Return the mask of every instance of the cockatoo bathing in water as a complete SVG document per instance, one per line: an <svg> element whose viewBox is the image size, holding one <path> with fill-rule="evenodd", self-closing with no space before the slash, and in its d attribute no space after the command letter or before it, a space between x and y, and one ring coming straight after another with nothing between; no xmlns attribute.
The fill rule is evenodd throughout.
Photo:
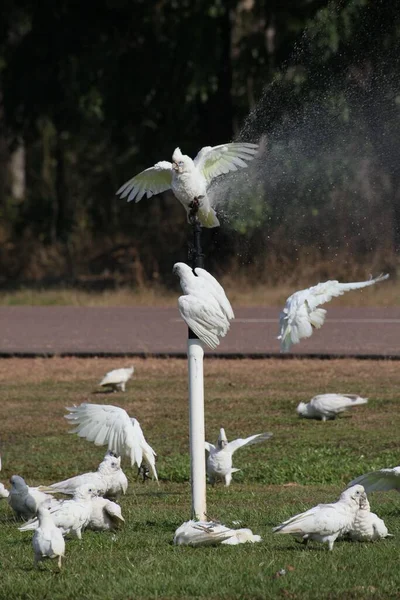
<svg viewBox="0 0 400 600"><path fill-rule="evenodd" d="M287 300L284 308L280 315L280 333L278 337L281 341L281 352L288 352L291 345L299 343L301 339L311 337L314 328L320 329L324 323L327 311L318 307L336 297L341 296L345 292L370 286L385 280L390 276L387 274L382 274L365 282L343 283L333 280L318 284L310 288L298 291L291 295Z"/></svg>
<svg viewBox="0 0 400 600"><path fill-rule="evenodd" d="M386 468L368 473L360 476L350 482L349 486L357 484L363 485L367 493L374 491L385 491L396 490L400 493L400 466L392 468Z"/></svg>
<svg viewBox="0 0 400 600"><path fill-rule="evenodd" d="M180 149L176 148L172 156L172 164L167 161L161 161L140 173L121 186L117 192L122 198L127 197L128 202L134 200L138 202L145 196L150 197L170 189L186 210L189 219L190 210L198 207L198 218L202 226L209 228L220 226L215 211L211 206L207 191L211 182L220 175L246 167L248 162L254 158L259 148L258 144L248 143L229 143L213 147L209 146L202 148L193 161L188 155L183 155Z"/></svg>
<svg viewBox="0 0 400 600"><path fill-rule="evenodd" d="M394 537L388 533L388 530L383 520L379 518L376 514L370 511L370 506L367 496L360 501L360 508L356 515L355 520L351 529L347 534L347 535L351 540L363 542L370 541L374 541L388 537Z"/></svg>
<svg viewBox="0 0 400 600"><path fill-rule="evenodd" d="M230 326L230 320L234 319L234 314L231 306L222 287L214 277L204 269L198 268L192 269L184 263L176 263L173 268L173 273L178 275L184 295L179 297L178 305L181 316L188 326L197 336L200 340L214 350L219 344L219 338L225 336Z"/></svg>
<svg viewBox="0 0 400 600"><path fill-rule="evenodd" d="M48 508L39 505L37 512L38 523L39 525L35 531L32 540L32 544L34 552L34 562L36 567L39 561L43 561L45 559L58 558L58 566L61 570L61 560L65 553L65 541L62 532L55 524Z"/></svg>
<svg viewBox="0 0 400 600"><path fill-rule="evenodd" d="M108 450L118 456L127 455L130 459L132 467L135 463L140 468L143 460L148 466L153 477L158 480L155 464L156 453L146 441L139 423L135 418L131 418L124 409L115 406L84 403L78 406L66 407L71 412L64 417L77 426L70 433L76 433L81 437L93 442L97 445L108 445Z"/></svg>
<svg viewBox="0 0 400 600"><path fill-rule="evenodd" d="M323 421L331 419L335 419L337 415L355 406L366 404L368 400L357 395L347 394L340 394L328 393L315 396L309 403L300 402L296 410L300 417L312 419L319 419Z"/></svg>
<svg viewBox="0 0 400 600"><path fill-rule="evenodd" d="M205 441L205 449L210 453L207 459L206 468L208 477L211 484L219 480L225 481L225 486L229 486L232 478L232 474L240 470L232 467L232 457L235 451L244 446L259 443L268 440L273 434L267 433L256 434L244 439L240 438L230 442L227 439L224 428L221 428L216 446Z"/></svg>
<svg viewBox="0 0 400 600"><path fill-rule="evenodd" d="M356 485L344 491L336 503L326 504L320 504L303 513L294 516L273 529L274 533L287 534L291 534L297 538L301 538L304 543L313 540L321 542L328 542L329 550L333 550L333 546L336 539L350 531L353 526L362 502L365 500L366 496L364 489L361 485Z"/></svg>
<svg viewBox="0 0 400 600"><path fill-rule="evenodd" d="M113 370L108 372L100 382L98 386L105 387L109 387L115 392L119 390L125 392L126 383L132 376L134 371L134 367L132 366L128 368L122 368Z"/></svg>
<svg viewBox="0 0 400 600"><path fill-rule="evenodd" d="M254 535L250 529L231 529L219 523L202 521L196 521L192 520L182 524L175 532L174 541L174 545L204 546L208 546L220 544L224 544L235 545L248 542L253 543L261 541L260 535Z"/></svg>

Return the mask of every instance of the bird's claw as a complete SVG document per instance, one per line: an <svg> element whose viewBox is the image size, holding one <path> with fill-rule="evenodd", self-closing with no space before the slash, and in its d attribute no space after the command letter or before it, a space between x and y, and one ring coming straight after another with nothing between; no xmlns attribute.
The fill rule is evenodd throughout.
<svg viewBox="0 0 400 600"><path fill-rule="evenodd" d="M142 478L142 483L146 483L144 482L148 479L150 479L150 475L149 468L145 465L141 465L138 470L137 477L138 480L141 476Z"/></svg>

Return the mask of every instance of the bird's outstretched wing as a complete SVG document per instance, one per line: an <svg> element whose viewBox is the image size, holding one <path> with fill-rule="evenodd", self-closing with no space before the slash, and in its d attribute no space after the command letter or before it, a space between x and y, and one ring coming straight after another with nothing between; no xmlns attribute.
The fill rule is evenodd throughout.
<svg viewBox="0 0 400 600"><path fill-rule="evenodd" d="M349 483L348 487L358 484L362 485L367 493L374 491L388 491L394 489L398 490L400 493L400 466L393 468L387 468L365 474L358 477Z"/></svg>
<svg viewBox="0 0 400 600"><path fill-rule="evenodd" d="M244 439L241 438L231 441L224 447L232 453L241 447L246 445L250 445L262 442L267 440L272 437L272 433L267 433L256 434Z"/></svg>
<svg viewBox="0 0 400 600"><path fill-rule="evenodd" d="M215 450L215 445L211 444L213 443L205 442L205 450L210 453L214 450Z"/></svg>
<svg viewBox="0 0 400 600"><path fill-rule="evenodd" d="M214 178L222 174L225 174L231 171L235 171L239 168L247 167L247 162L251 161L255 156L259 148L258 144L248 143L229 143L219 145L214 147L208 146L201 149L194 160L194 164L202 173L208 183Z"/></svg>
<svg viewBox="0 0 400 600"><path fill-rule="evenodd" d="M227 297L223 288L220 284L209 272L204 269L198 267L193 270L197 276L204 281L208 289L216 299L225 313L228 319L234 319L234 313L231 305Z"/></svg>
<svg viewBox="0 0 400 600"><path fill-rule="evenodd" d="M389 274L381 274L375 278L372 278L366 281L361 282L341 283L336 280L332 280L318 284L310 288L309 289L309 295L307 298L307 302L312 312L316 307L329 301L334 297L340 296L347 291L364 288L385 280L389 277Z"/></svg>
<svg viewBox="0 0 400 600"><path fill-rule="evenodd" d="M171 187L172 175L172 166L170 162L166 161L160 161L153 166L143 171L128 181L119 188L116 194L123 198L127 197L128 202L132 201L139 202L145 194L149 198L154 195L167 190Z"/></svg>

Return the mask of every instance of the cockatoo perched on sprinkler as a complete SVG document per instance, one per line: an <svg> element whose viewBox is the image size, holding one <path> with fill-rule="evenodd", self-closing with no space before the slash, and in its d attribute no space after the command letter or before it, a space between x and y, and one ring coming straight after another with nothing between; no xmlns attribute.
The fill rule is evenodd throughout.
<svg viewBox="0 0 400 600"><path fill-rule="evenodd" d="M213 147L209 146L202 148L193 161L189 156L182 154L180 148L176 148L172 156L172 164L167 161L162 161L138 174L120 187L116 194L123 198L127 197L128 202L134 200L138 202L145 196L150 197L170 189L186 210L188 219L191 209L198 208L197 216L203 227L211 228L219 226L219 221L214 210L211 206L207 191L210 184L216 177L247 166L248 162L254 158L259 148L258 144L248 143L229 143Z"/></svg>
<svg viewBox="0 0 400 600"><path fill-rule="evenodd" d="M267 433L256 434L244 439L240 438L230 442L227 439L224 428L221 428L216 446L205 441L205 449L209 454L206 465L207 473L210 483L214 484L218 480L224 481L226 486L230 485L233 473L240 470L232 467L232 457L235 451L244 446L259 443L268 440L273 434Z"/></svg>
<svg viewBox="0 0 400 600"><path fill-rule="evenodd" d="M327 311L318 307L336 297L341 296L345 292L370 286L385 280L390 276L387 274L382 274L365 282L341 283L335 280L331 280L294 293L287 300L284 308L280 315L280 333L278 337L281 341L281 352L288 352L291 345L299 343L301 339L311 337L314 328L320 328L324 323Z"/></svg>
<svg viewBox="0 0 400 600"><path fill-rule="evenodd" d="M342 394L328 393L314 396L309 403L300 402L296 410L300 417L312 419L318 419L324 421L336 418L337 415L355 406L366 404L368 400L357 395L347 394Z"/></svg>

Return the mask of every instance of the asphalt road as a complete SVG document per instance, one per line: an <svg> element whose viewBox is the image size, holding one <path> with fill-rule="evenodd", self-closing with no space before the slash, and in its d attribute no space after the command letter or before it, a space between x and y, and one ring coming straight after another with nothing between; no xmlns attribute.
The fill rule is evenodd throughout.
<svg viewBox="0 0 400 600"><path fill-rule="evenodd" d="M116 307L109 308L67 307L22 307L0 307L0 356L60 355L103 356L186 356L187 329L176 308ZM312 337L291 348L290 355L331 357L348 356L400 358L400 308L341 308L329 307L326 322L320 331L315 331ZM279 356L279 343L277 339L279 308L239 308L235 310L236 317L227 336L216 351L205 350L208 355L233 357L247 356L260 357Z"/></svg>

